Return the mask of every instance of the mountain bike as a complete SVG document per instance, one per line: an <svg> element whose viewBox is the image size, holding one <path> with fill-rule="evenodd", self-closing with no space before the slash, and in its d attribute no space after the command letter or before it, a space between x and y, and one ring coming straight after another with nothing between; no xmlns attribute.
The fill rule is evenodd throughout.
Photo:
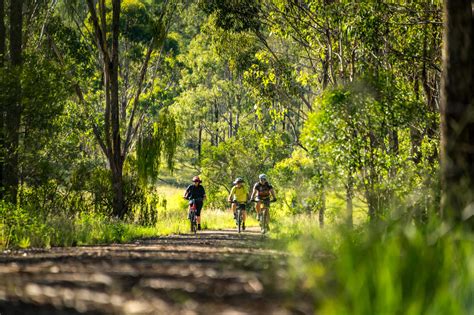
<svg viewBox="0 0 474 315"><path fill-rule="evenodd" d="M195 234L197 233L197 225L198 227L197 220L197 210L196 203L197 201L201 201L204 199L200 198L195 198L197 199L189 199L189 207L188 218L190 221L191 232Z"/></svg>
<svg viewBox="0 0 474 315"><path fill-rule="evenodd" d="M266 199L262 199L261 202L260 215L258 219L261 230L261 233L264 234L269 231L269 227L270 215L269 211L270 207L270 203L274 202L275 200ZM258 200L254 200L255 203Z"/></svg>
<svg viewBox="0 0 474 315"><path fill-rule="evenodd" d="M236 209L235 218L238 231L238 233L242 233L240 232L245 229L245 225L243 219L243 211L247 210L246 209L246 203L240 203L236 201L232 201L231 203L235 203L236 205Z"/></svg>
<svg viewBox="0 0 474 315"><path fill-rule="evenodd" d="M189 207L188 218L190 221L190 225L191 233L197 234L197 222L196 205L194 200L191 200L189 204Z"/></svg>

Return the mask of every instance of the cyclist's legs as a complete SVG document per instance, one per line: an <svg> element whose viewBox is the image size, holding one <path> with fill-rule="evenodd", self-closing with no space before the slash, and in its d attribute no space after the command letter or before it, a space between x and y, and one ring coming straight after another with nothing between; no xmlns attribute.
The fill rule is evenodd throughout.
<svg viewBox="0 0 474 315"><path fill-rule="evenodd" d="M234 215L236 212L236 203L232 203L231 205L231 209Z"/></svg>
<svg viewBox="0 0 474 315"><path fill-rule="evenodd" d="M196 201L196 214L197 224L200 224L201 222L201 216L200 216L203 205L203 202L201 201Z"/></svg>
<svg viewBox="0 0 474 315"><path fill-rule="evenodd" d="M261 204L261 200L257 200L256 206L256 210L257 214L260 214Z"/></svg>

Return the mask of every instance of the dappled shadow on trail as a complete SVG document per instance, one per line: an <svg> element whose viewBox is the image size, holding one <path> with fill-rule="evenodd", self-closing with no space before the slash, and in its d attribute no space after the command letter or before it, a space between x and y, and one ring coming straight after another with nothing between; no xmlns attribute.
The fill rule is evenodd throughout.
<svg viewBox="0 0 474 315"><path fill-rule="evenodd" d="M273 273L275 266L284 265L286 255L269 248L263 236L254 229L241 234L230 231L204 231L195 235L176 235L142 240L129 244L59 248L35 251L16 251L0 255L0 314L184 314L279 314L302 313L286 308L281 295L269 285L269 273L273 281L279 276Z"/></svg>

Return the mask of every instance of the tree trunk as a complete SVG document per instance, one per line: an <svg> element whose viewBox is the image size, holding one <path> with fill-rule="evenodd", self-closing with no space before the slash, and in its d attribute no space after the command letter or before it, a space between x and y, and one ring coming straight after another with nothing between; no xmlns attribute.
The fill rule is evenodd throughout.
<svg viewBox="0 0 474 315"><path fill-rule="evenodd" d="M229 112L229 123L228 134L228 138L232 138L233 136L233 116L232 109L230 109Z"/></svg>
<svg viewBox="0 0 474 315"><path fill-rule="evenodd" d="M2 103L0 109L0 199L3 199L4 191L4 178L5 150L4 152L5 144L4 136L5 122L5 104ZM5 17L5 5L4 0L0 0L0 71L4 66L5 55L6 47L6 40ZM4 102L5 100L1 101Z"/></svg>
<svg viewBox="0 0 474 315"><path fill-rule="evenodd" d="M109 66L110 76L111 108L112 147L113 164L112 171L112 179L114 190L113 206L115 215L122 219L127 211L124 197L123 174L123 159L121 147L120 126L120 114L119 81L118 77L119 73L119 38L120 8L120 0L113 0L112 3L112 33L112 55L111 62Z"/></svg>
<svg viewBox="0 0 474 315"><path fill-rule="evenodd" d="M128 209L126 204L124 195L123 172L123 164L125 152L122 153L122 146L120 134L120 109L119 86L119 44L120 0L112 0L112 29L111 52L108 47L109 43L106 37L106 15L105 0L99 0L99 17L97 14L95 2L92 0L87 1L97 41L97 45L101 53L104 75L105 97L104 130L104 143L103 148L108 160L111 172L111 181L113 193L113 215L121 219L126 215Z"/></svg>
<svg viewBox="0 0 474 315"><path fill-rule="evenodd" d="M444 8L445 12L443 71L441 95L441 180L442 190L441 213L444 218L456 222L460 222L473 216L474 212L473 202L474 198L474 116L472 82L473 78L472 63L473 54L472 43L472 9L470 0L446 0Z"/></svg>
<svg viewBox="0 0 474 315"><path fill-rule="evenodd" d="M324 190L324 187L321 193L321 202L318 216L320 229L324 227L324 217L326 208L325 205L326 207L325 201L326 203L326 198Z"/></svg>
<svg viewBox="0 0 474 315"><path fill-rule="evenodd" d="M366 190L366 199L368 206L368 213L370 222L375 223L379 221L379 215L378 204L376 195L373 191L373 188L369 188L367 189Z"/></svg>
<svg viewBox="0 0 474 315"><path fill-rule="evenodd" d="M0 0L0 67L4 66L5 55L6 45L6 39L5 18L5 2L4 0Z"/></svg>
<svg viewBox="0 0 474 315"><path fill-rule="evenodd" d="M415 164L419 164L421 162L422 156L421 148L422 142L422 135L420 131L414 126L410 126L410 143L411 141L410 155ZM414 90L416 101L420 101L420 95L419 78L415 76L414 83Z"/></svg>
<svg viewBox="0 0 474 315"><path fill-rule="evenodd" d="M217 146L218 146L219 142L219 129L218 125L219 121L219 111L217 102L215 102L214 111L214 120L215 124L216 124L214 145Z"/></svg>
<svg viewBox="0 0 474 315"><path fill-rule="evenodd" d="M198 136L198 161L202 160L201 159L202 149L202 133L203 129L201 124L199 125Z"/></svg>
<svg viewBox="0 0 474 315"><path fill-rule="evenodd" d="M352 174L349 174L347 179L346 192L346 222L349 227L353 227L353 197L354 193L353 188L353 179Z"/></svg>
<svg viewBox="0 0 474 315"><path fill-rule="evenodd" d="M11 1L10 8L10 57L14 76L18 77L14 80L17 84L12 92L9 105L6 114L5 131L5 142L6 152L4 177L7 194L12 202L16 202L17 193L19 181L19 165L18 160L19 132L21 117L21 89L19 77L22 63L22 14L23 0Z"/></svg>

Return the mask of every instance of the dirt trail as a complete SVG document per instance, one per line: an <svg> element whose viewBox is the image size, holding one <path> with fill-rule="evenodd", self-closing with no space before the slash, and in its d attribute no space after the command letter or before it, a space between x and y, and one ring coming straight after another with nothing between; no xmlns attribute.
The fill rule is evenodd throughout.
<svg viewBox="0 0 474 315"><path fill-rule="evenodd" d="M205 231L197 235L178 235L138 241L131 244L61 248L42 250L19 251L0 254L0 315L13 314L219 314L281 314L304 313L284 308L282 295L269 283L275 283L278 273L270 274L271 267L285 262L285 255L265 247L265 239L254 229L240 235L232 231Z"/></svg>

